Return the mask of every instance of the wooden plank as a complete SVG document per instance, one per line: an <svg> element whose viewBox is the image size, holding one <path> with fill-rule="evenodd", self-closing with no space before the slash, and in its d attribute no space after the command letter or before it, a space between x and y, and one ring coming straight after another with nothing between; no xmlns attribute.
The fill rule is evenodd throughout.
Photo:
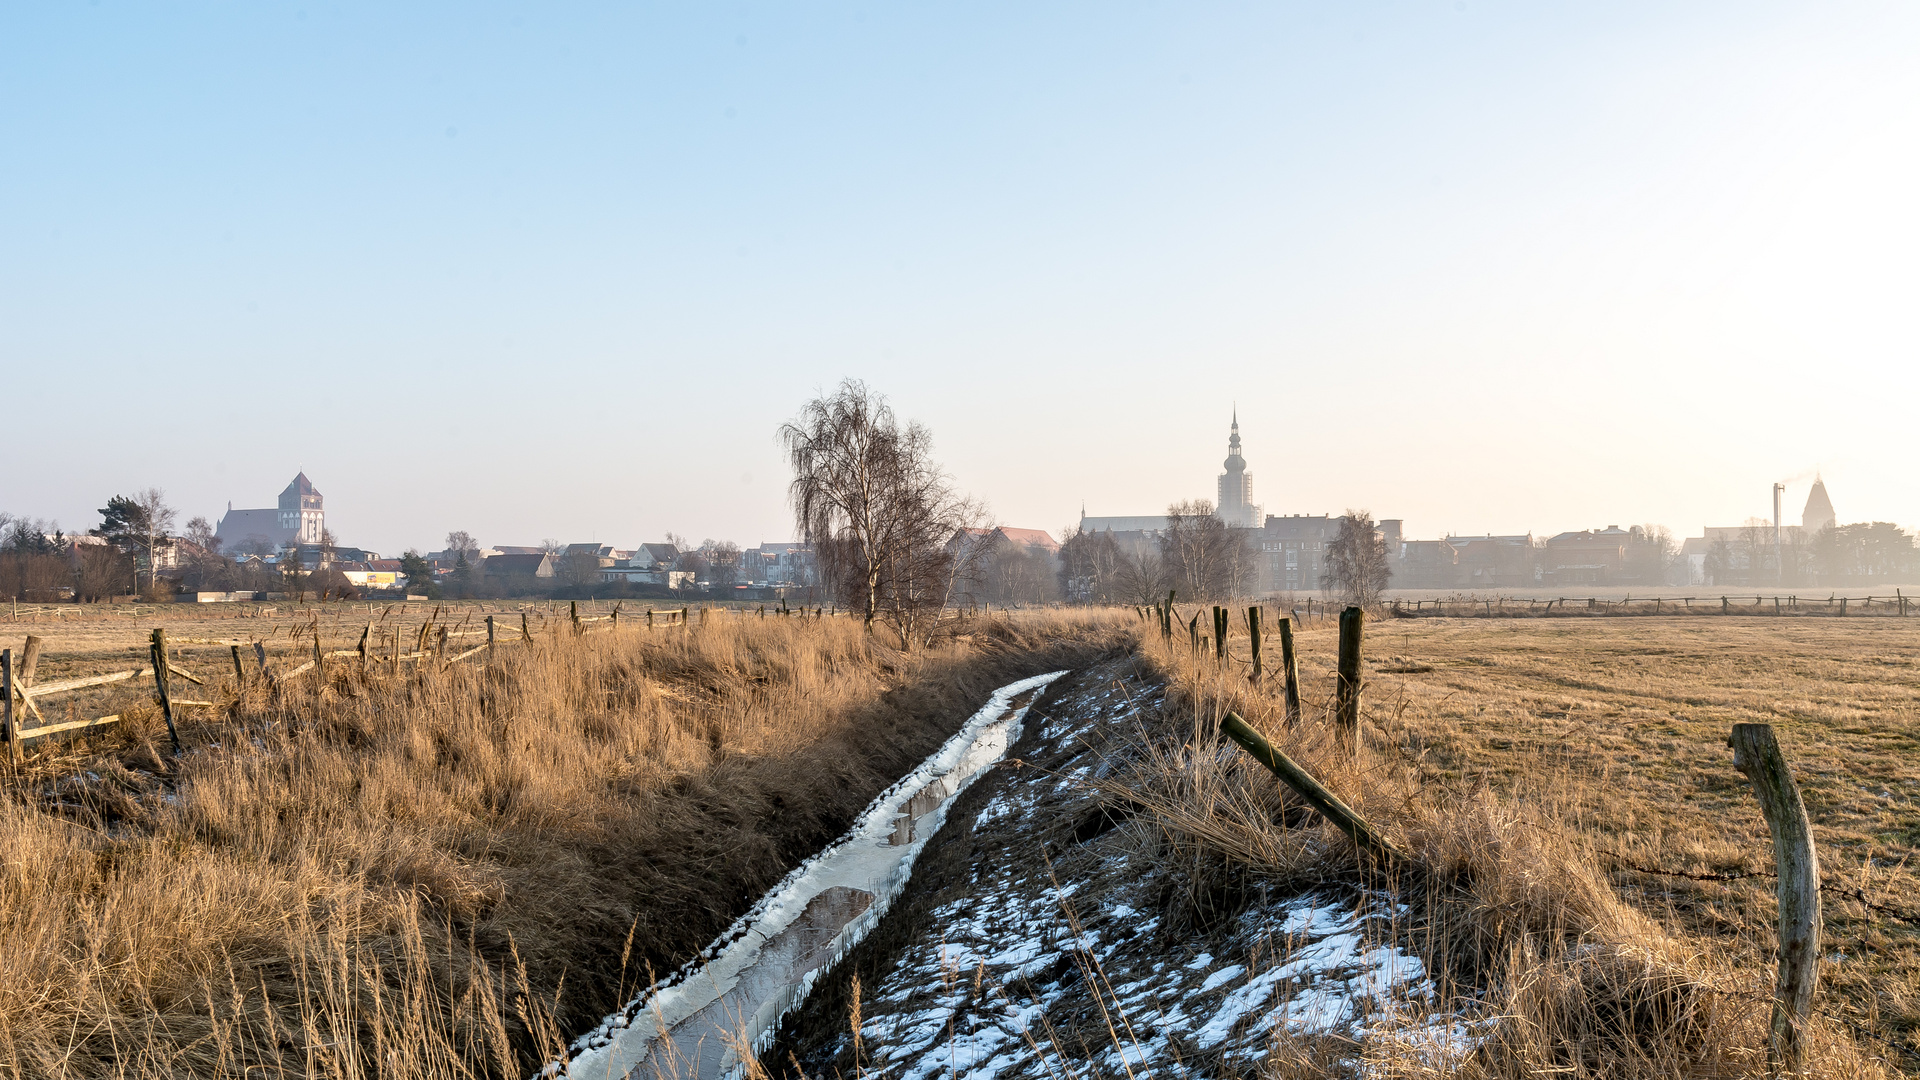
<svg viewBox="0 0 1920 1080"><path fill-rule="evenodd" d="M1776 863L1779 922L1778 974L1770 1026L1769 1069L1798 1076L1807 1066L1805 1031L1817 985L1821 925L1818 862L1805 806L1770 724L1735 724L1727 742L1734 750L1734 767L1749 778L1771 832Z"/></svg>
<svg viewBox="0 0 1920 1080"><path fill-rule="evenodd" d="M22 739L34 738L120 722L122 718L117 714L94 719L64 722L25 730L20 733Z"/></svg>
<svg viewBox="0 0 1920 1080"><path fill-rule="evenodd" d="M136 678L149 674L151 670L149 667L140 667L131 670L46 684L35 688L34 693L36 697L43 697Z"/></svg>
<svg viewBox="0 0 1920 1080"><path fill-rule="evenodd" d="M1365 852L1390 858L1399 858L1401 854L1360 816L1286 755L1276 748L1235 713L1229 712L1221 724L1221 731L1253 756L1296 792L1312 807L1345 833Z"/></svg>

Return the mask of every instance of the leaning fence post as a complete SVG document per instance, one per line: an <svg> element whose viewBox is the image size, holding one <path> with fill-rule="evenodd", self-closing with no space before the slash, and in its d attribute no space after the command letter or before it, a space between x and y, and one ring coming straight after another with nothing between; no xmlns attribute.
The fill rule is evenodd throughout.
<svg viewBox="0 0 1920 1080"><path fill-rule="evenodd" d="M528 624L528 617L524 608L521 612L521 628L524 642L529 644L533 643Z"/></svg>
<svg viewBox="0 0 1920 1080"><path fill-rule="evenodd" d="M1359 606L1348 606L1340 615L1336 710L1336 720L1342 740L1350 751L1357 751L1359 743L1359 721L1362 675L1362 649L1364 614Z"/></svg>
<svg viewBox="0 0 1920 1080"><path fill-rule="evenodd" d="M177 755L180 750L180 744L172 711L168 681L168 653L164 629L156 628L152 633L150 649L160 704L169 733L173 751Z"/></svg>
<svg viewBox="0 0 1920 1080"><path fill-rule="evenodd" d="M1292 617L1283 615L1279 622L1285 692L1286 715L1288 724L1296 724L1300 721L1301 710L1297 662Z"/></svg>
<svg viewBox="0 0 1920 1080"><path fill-rule="evenodd" d="M357 650L359 654L361 671L365 674L369 661L370 640L372 627L372 623L366 623L363 629L363 633L357 645Z"/></svg>
<svg viewBox="0 0 1920 1080"><path fill-rule="evenodd" d="M1258 605L1249 607L1247 613L1252 659L1251 681L1257 685L1263 676L1261 609Z"/></svg>
<svg viewBox="0 0 1920 1080"><path fill-rule="evenodd" d="M1777 871L1777 898L1779 913L1779 967L1770 1026L1769 1067L1798 1074L1806 1068L1805 1029L1817 985L1820 935L1819 869L1805 806L1769 724L1735 724L1727 742L1734 750L1734 767L1750 779L1771 832Z"/></svg>
<svg viewBox="0 0 1920 1080"><path fill-rule="evenodd" d="M244 670L240 653L240 646L236 643L230 643L231 654L236 676L236 689L244 688L245 682Z"/></svg>
<svg viewBox="0 0 1920 1080"><path fill-rule="evenodd" d="M1360 816L1286 755L1276 748L1235 713L1229 712L1221 723L1221 731L1253 756L1296 792L1312 807L1345 833L1359 847L1368 853L1393 858L1400 854Z"/></svg>
<svg viewBox="0 0 1920 1080"><path fill-rule="evenodd" d="M13 707L14 684L13 680L12 649L0 649L0 732L8 744L10 762L17 766L21 758L19 734L15 726L15 715Z"/></svg>

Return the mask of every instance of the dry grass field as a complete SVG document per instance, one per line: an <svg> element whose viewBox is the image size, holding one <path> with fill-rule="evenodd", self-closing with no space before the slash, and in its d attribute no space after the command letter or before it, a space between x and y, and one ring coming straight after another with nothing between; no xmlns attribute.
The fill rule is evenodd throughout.
<svg viewBox="0 0 1920 1080"><path fill-rule="evenodd" d="M1409 839L1430 870L1452 858L1464 869L1474 918L1551 927L1612 948L1642 942L1669 974L1714 989L1724 1002L1763 1006L1771 985L1774 903L1769 832L1744 777L1734 771L1726 740L1734 722L1772 723L1803 787L1827 881L1821 1000L1829 1038L1859 1045L1866 1059L1832 1050L1820 1076L1858 1075L1875 1056L1903 1073L1920 1069L1920 924L1920 875L1910 861L1920 837L1920 620L1634 619L1609 620L1381 620L1369 624L1365 743L1358 772L1325 752L1312 724L1291 733L1279 721L1273 695L1216 674L1211 659L1194 665L1183 640L1162 654L1205 713L1240 707L1306 761L1320 762L1331 783ZM1756 1043L1752 1009L1691 1049L1673 1045L1617 1075L1746 1075ZM1320 622L1299 634L1309 711L1325 708L1337 648L1332 625ZM1256 822L1220 846L1284 863ZM1516 876L1532 875L1548 895L1529 894ZM1174 812L1189 830L1214 828ZM1515 1015L1529 1015L1526 1001L1508 1001ZM1510 965L1507 986L1527 981ZM1206 789L1190 777L1177 791Z"/></svg>
<svg viewBox="0 0 1920 1080"><path fill-rule="evenodd" d="M1466 1076L1759 1076L1774 927L1771 879L1771 855L1764 821L1724 742L1733 722L1773 723L1803 786L1829 881L1816 1077L1870 1076L1920 1065L1920 926L1920 879L1908 861L1920 833L1914 723L1920 704L1920 620L1384 620L1371 623L1363 752L1348 762L1314 719L1332 686L1334 626L1317 620L1298 634L1309 722L1287 728L1276 691L1149 634L1130 614L1037 614L972 623L936 648L910 655L865 640L856 622L715 614L708 623L572 635L562 606L528 610L534 642L450 667L332 661L326 676L235 686L224 646L183 653L221 707L189 713L176 760L145 687L114 688L124 727L33 750L5 782L0 854L0 1069L19 1076L519 1076L648 978L693 954L787 869L835 835L872 794L931 750L997 684L1129 649L1171 679L1196 736L1146 748L1123 796L1152 807L1168 859L1185 862L1201 903L1227 866L1251 867L1277 884L1368 879L1351 851L1325 837L1245 755L1207 750L1206 723L1235 708L1397 839L1419 870L1399 885L1420 911L1432 961L1507 1021ZM172 637L267 641L281 670L310 655L314 626L326 649L350 648L369 622L397 630L409 649L431 605L392 611L349 604L243 616L157 609ZM11 647L27 629L48 639L40 680L136 664L152 622L117 615L0 630ZM1325 1076L1326 1050L1279 1042L1265 1076ZM481 626L481 609L438 611L452 628Z"/></svg>
<svg viewBox="0 0 1920 1080"><path fill-rule="evenodd" d="M1632 619L1559 623L1548 621L1401 620L1377 623L1371 645L1385 668L1432 664L1431 673L1373 674L1371 710L1386 745L1417 761L1430 783L1461 789L1483 785L1506 799L1530 801L1570 827L1629 900L1668 927L1730 952L1741 964L1766 966L1775 917L1771 877L1706 882L1671 874L1727 875L1772 869L1768 827L1725 742L1734 722L1771 723L1793 765L1812 821L1824 877L1883 906L1920 919L1920 868L1911 864L1920 838L1920 619L1800 620ZM1821 973L1828 1007L1858 1034L1883 1045L1903 1071L1920 1069L1920 926L1830 892L1824 899L1826 959ZM1316 662L1334 647L1321 635L1310 635Z"/></svg>
<svg viewBox="0 0 1920 1080"><path fill-rule="evenodd" d="M223 648L188 659L220 706L183 717L184 754L170 755L148 688L118 690L125 723L75 741L30 743L26 763L5 775L0 845L0 1069L13 1076L524 1076L648 977L690 958L785 871L839 833L871 796L926 755L999 684L1128 647L1111 617L1062 615L971 623L936 647L905 654L868 639L854 620L715 615L706 622L647 630L643 619L575 638L564 618L532 623L534 640L459 664L331 661L324 673L236 686ZM107 670L140 658L146 623L113 617L46 627L48 659ZM273 621L192 618L169 625L172 637L269 637L232 631ZM325 647L351 645L370 614L343 608L318 620ZM282 664L311 653L311 640L276 654ZM409 605L404 642L429 611Z"/></svg>

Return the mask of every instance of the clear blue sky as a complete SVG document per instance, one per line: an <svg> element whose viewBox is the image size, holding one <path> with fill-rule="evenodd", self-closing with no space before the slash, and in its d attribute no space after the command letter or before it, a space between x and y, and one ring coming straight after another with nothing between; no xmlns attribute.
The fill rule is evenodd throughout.
<svg viewBox="0 0 1920 1080"><path fill-rule="evenodd" d="M109 494L158 484L186 516L270 503L297 468L315 479L341 540L393 551L464 528L486 543L656 540L665 530L755 542L789 533L775 429L813 390L859 375L931 427L948 467L1009 524L1057 529L1079 513L1153 513L1174 498L1211 495L1236 400L1259 499L1271 513L1369 508L1421 535L1664 522L1683 535L1767 512L1770 483L1793 478L1792 511L1821 468L1842 518L1919 523L1920 6L1895 4L862 5L11 4L0 15L0 361L8 404L0 508L87 528Z"/></svg>

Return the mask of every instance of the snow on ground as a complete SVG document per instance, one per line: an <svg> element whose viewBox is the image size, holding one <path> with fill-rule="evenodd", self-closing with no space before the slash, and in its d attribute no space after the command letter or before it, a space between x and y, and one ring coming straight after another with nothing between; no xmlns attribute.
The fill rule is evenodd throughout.
<svg viewBox="0 0 1920 1080"><path fill-rule="evenodd" d="M1387 1060L1441 1068L1468 1053L1474 1042L1470 1022L1444 1013L1421 958L1403 948L1408 911L1380 893L1346 889L1291 896L1258 895L1211 932L1172 933L1163 923L1154 868L1129 828L1087 828L1099 809L1080 777L1107 771L1124 738L1159 701L1159 688L1112 676L1102 685L1082 676L1036 713L1029 737L1013 751L1026 768L1001 770L981 785L992 798L967 800L936 844L956 846L929 865L901 903L922 905L926 929L899 947L862 993L860 1037L866 1075L894 1080L971 1080L1068 1075L1199 1077L1241 1073L1270 1053L1276 1038L1313 1043L1339 1072L1365 1077ZM811 1074L831 1073L827 1052L845 1057L851 1038L846 1017L817 1016L816 1029L843 1033L802 1062Z"/></svg>

